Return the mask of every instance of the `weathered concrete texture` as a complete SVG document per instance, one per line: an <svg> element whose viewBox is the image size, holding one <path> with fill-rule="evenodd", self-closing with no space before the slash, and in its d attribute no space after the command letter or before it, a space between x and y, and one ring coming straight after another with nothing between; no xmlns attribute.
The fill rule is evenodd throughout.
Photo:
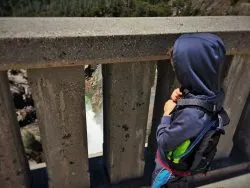
<svg viewBox="0 0 250 188"><path fill-rule="evenodd" d="M144 148L148 113L150 94L150 90L152 83L155 70L153 62L149 62L145 63L132 63L103 65L104 109L104 155L107 169L112 183L127 179L128 178L135 178L143 175L144 167Z"/></svg>
<svg viewBox="0 0 250 188"><path fill-rule="evenodd" d="M128 62L149 61L167 59L166 50L172 45L174 41L181 33L204 32L213 32L219 34L225 43L227 48L227 53L232 54L238 53L245 54L250 54L250 17L176 17L174 18L0 18L0 60L1 70L27 68L38 68L47 67L70 66L83 64L104 63L115 63Z"/></svg>
<svg viewBox="0 0 250 188"><path fill-rule="evenodd" d="M0 188L24 188L30 186L29 177L29 173L28 164L26 160L22 143L21 138L19 127L16 117L14 107L13 100L10 93L10 90L6 72L0 72L0 128L1 126L0 133Z"/></svg>
<svg viewBox="0 0 250 188"><path fill-rule="evenodd" d="M50 187L57 188L65 188L72 187L76 188L89 187L88 158L85 112L84 97L84 75L82 67L76 67L74 68L41 69L28 72L31 83L32 92L37 110L40 127L42 142L44 150L48 169L49 181Z"/></svg>
<svg viewBox="0 0 250 188"><path fill-rule="evenodd" d="M218 146L218 150L216 158L223 158L228 157L232 149L233 143L233 137L240 118L250 90L250 86L249 82L250 78L250 56L235 56L230 67L227 78L224 81L224 88L226 95L225 99L224 106L229 115L231 121L229 125L225 129L226 135L222 136Z"/></svg>
<svg viewBox="0 0 250 188"><path fill-rule="evenodd" d="M225 160L218 160L213 162L211 168L204 177L204 174L196 174L190 177L189 181L197 187L215 182L221 181L221 180L230 178L250 172L249 165L250 165L250 161L243 161L239 162L238 159L234 158L228 158Z"/></svg>
<svg viewBox="0 0 250 188"><path fill-rule="evenodd" d="M250 95L249 93L248 98L247 103L246 103L237 128L234 137L234 145L237 149L241 151L246 155L249 160L250 158Z"/></svg>
<svg viewBox="0 0 250 188"><path fill-rule="evenodd" d="M239 176L228 179L221 181L213 183L199 187L197 188L236 188L234 187L243 188L249 188L250 178L250 173L246 174Z"/></svg>
<svg viewBox="0 0 250 188"><path fill-rule="evenodd" d="M173 34L196 32L222 32L250 31L250 25L249 21L250 17L246 16L221 16L201 17L195 16L197 17L160 17L156 18L152 17L130 18L65 18L67 17L59 18L0 18L0 38L47 38L70 37L86 37L113 36L146 35Z"/></svg>

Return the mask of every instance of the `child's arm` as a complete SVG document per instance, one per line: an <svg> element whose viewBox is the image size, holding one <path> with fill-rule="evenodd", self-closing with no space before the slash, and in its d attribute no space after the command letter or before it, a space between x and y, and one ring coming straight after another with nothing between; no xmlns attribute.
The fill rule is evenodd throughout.
<svg viewBox="0 0 250 188"><path fill-rule="evenodd" d="M204 121L202 121L202 119L205 114L203 111L195 108L191 108L179 110L176 113L173 119L170 122L170 114L174 108L176 104L171 100L167 101L164 107L164 115L162 118L161 123L158 127L156 136L157 138L158 147L165 150L166 151L171 151L175 149L186 140L192 138L198 134L202 130L204 125Z"/></svg>

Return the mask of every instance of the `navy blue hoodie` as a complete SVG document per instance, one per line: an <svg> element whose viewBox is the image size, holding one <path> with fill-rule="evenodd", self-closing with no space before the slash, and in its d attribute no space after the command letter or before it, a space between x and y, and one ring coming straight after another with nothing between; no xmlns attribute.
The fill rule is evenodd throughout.
<svg viewBox="0 0 250 188"><path fill-rule="evenodd" d="M184 89L189 90L189 93L183 97L186 98L198 98L202 100L213 102L218 105L222 105L224 98L224 94L221 88L221 70L223 65L225 54L225 48L221 39L217 35L206 33L198 33L196 34L185 34L179 37L175 42L173 49L173 66L178 80ZM212 121L211 115L198 108L188 107L176 111L174 117L167 116L163 117L160 125L158 126L157 133L158 152L163 162L166 157L166 153L173 150L186 140L193 138L199 134L204 127Z"/></svg>

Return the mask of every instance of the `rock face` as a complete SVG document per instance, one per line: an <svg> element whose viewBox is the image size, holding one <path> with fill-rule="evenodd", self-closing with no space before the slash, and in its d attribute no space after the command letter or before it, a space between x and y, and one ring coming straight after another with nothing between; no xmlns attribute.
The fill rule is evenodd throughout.
<svg viewBox="0 0 250 188"><path fill-rule="evenodd" d="M28 84L27 75L27 71L25 70L9 70L8 72L8 76L10 84L10 89L13 97L14 103L16 110L17 117L19 124L21 127L31 123L35 121L36 119L36 114L34 106L34 101L33 101L29 85Z"/></svg>
<svg viewBox="0 0 250 188"><path fill-rule="evenodd" d="M44 159L42 146L40 142L39 129L37 125L29 125L22 128L21 129L21 135L23 142L24 147L27 158L30 160L36 161L38 163L44 162Z"/></svg>
<svg viewBox="0 0 250 188"><path fill-rule="evenodd" d="M33 101L29 85L28 86L27 71L25 70L9 70L8 75L10 86L11 93L13 97L14 103L16 110L17 119L21 128L21 135L26 155L27 159L35 161L37 163L44 162L42 146L40 140L39 126L35 123L36 121L36 112L34 106L34 101Z"/></svg>
<svg viewBox="0 0 250 188"><path fill-rule="evenodd" d="M192 0L192 8L195 10L199 10L199 15L219 16L220 15L250 15L250 1L248 0Z"/></svg>
<svg viewBox="0 0 250 188"><path fill-rule="evenodd" d="M102 102L103 104L102 97L102 82L101 69L101 65L97 66L98 65L89 65L85 67L85 78L86 76L85 83L85 94L90 100L93 110L93 112L98 113L102 107Z"/></svg>

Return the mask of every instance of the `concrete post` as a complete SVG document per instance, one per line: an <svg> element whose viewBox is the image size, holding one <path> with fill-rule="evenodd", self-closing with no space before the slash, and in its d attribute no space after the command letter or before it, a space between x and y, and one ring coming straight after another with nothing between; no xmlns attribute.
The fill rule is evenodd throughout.
<svg viewBox="0 0 250 188"><path fill-rule="evenodd" d="M233 137L237 126L239 121L250 90L250 86L249 82L250 78L250 56L235 56L229 69L228 75L224 82L224 88L226 95L224 105L225 109L228 113L231 121L229 125L225 129L226 135L221 137L221 139L218 145L218 151L216 157L217 159L224 158L228 157L230 155L233 145Z"/></svg>
<svg viewBox="0 0 250 188"><path fill-rule="evenodd" d="M88 158L85 112L84 95L84 71L79 67L69 68L60 68L38 69L28 72L31 83L32 90L39 121L43 147L44 148L48 172L49 178L49 185L53 188L66 188L71 187L78 188L89 187Z"/></svg>
<svg viewBox="0 0 250 188"><path fill-rule="evenodd" d="M234 136L234 146L244 154L250 161L250 95L248 95L248 99L243 111L243 112Z"/></svg>
<svg viewBox="0 0 250 188"><path fill-rule="evenodd" d="M155 69L153 61L146 63L131 63L103 65L104 111L104 154L106 166L108 170L111 181L113 183L130 178L135 178L143 175L144 167L144 150L146 130L151 86Z"/></svg>
<svg viewBox="0 0 250 188"><path fill-rule="evenodd" d="M11 96L10 91L8 80L6 72L0 72L0 188L26 188L30 186L29 179L29 171L28 164L25 157L23 146L21 138L20 131L15 112L14 107L13 100Z"/></svg>

